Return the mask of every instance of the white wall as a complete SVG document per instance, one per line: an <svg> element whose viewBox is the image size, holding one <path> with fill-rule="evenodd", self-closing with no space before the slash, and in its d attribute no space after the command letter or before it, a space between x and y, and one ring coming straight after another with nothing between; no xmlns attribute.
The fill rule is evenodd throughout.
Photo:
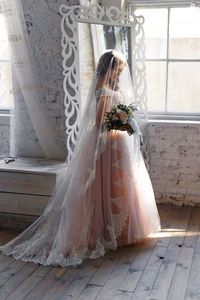
<svg viewBox="0 0 200 300"><path fill-rule="evenodd" d="M167 121L159 122L151 121L148 125L147 130L149 138L150 160L150 173L157 203L173 203L177 205L200 205L200 123L196 122L191 123L177 122L171 122ZM5 125L6 127L0 126L0 135L1 139L0 146L0 158L8 149L9 125Z"/></svg>
<svg viewBox="0 0 200 300"><path fill-rule="evenodd" d="M9 144L10 144L9 140L10 134L10 120L8 116L1 114L0 115L0 159L5 157L8 156L9 156L10 149Z"/></svg>
<svg viewBox="0 0 200 300"><path fill-rule="evenodd" d="M157 202L170 202L179 205L200 205L200 122L176 122L150 122L148 125L148 129L150 153L150 163L151 169L150 173L156 197Z"/></svg>

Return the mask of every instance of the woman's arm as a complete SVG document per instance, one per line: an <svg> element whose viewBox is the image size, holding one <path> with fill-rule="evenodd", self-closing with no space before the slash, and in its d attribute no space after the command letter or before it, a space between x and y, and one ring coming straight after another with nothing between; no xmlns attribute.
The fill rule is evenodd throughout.
<svg viewBox="0 0 200 300"><path fill-rule="evenodd" d="M107 96L104 96L100 97L96 99L97 103L96 110L96 125L99 129L104 123L104 118L106 103L108 97Z"/></svg>

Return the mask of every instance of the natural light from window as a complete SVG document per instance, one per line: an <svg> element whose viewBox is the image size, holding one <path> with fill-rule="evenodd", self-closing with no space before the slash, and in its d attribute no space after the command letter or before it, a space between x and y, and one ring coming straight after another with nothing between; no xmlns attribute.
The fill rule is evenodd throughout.
<svg viewBox="0 0 200 300"><path fill-rule="evenodd" d="M200 89L199 81L200 69L200 9L187 7L188 8L176 8L144 9L135 11L137 15L143 15L145 18L144 31L145 29L146 64L147 85L148 107L150 112L165 114L196 115L200 114L200 103L199 99Z"/></svg>
<svg viewBox="0 0 200 300"><path fill-rule="evenodd" d="M11 92L10 94L11 88L11 71L10 54L9 45L7 35L7 33L4 21L2 14L0 12L0 46L1 44L0 51L0 108L1 110L5 109L9 109L11 104Z"/></svg>

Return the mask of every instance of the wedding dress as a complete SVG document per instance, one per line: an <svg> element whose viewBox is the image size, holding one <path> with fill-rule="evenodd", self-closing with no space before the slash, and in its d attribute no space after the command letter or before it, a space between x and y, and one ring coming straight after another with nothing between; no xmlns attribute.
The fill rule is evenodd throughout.
<svg viewBox="0 0 200 300"><path fill-rule="evenodd" d="M46 265L57 265L66 266L79 264L86 258L96 258L103 255L109 250L114 250L120 246L131 244L147 236L151 233L157 232L160 228L160 222L152 187L140 150L140 129L130 137L126 131L115 130L107 131L104 126L104 114L111 109L113 105L120 103L129 104L133 96L132 84L127 64L124 60L124 67L120 77L115 65L117 88L107 84L109 75L113 68L113 62L107 68L103 83L98 87L99 79L102 75L101 68L103 69L101 59L90 89L86 108L79 127L79 135L72 159L59 175L53 194L43 214L31 225L17 237L0 248L5 255L13 255L14 258ZM121 56L113 51L114 56ZM139 118L135 114L135 119Z"/></svg>

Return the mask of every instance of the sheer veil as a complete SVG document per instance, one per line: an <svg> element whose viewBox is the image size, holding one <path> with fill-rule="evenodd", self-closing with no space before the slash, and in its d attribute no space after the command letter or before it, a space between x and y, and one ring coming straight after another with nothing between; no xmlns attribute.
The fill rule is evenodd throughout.
<svg viewBox="0 0 200 300"><path fill-rule="evenodd" d="M123 55L113 50L107 50L101 57L98 65L89 92L84 114L80 123L78 140L71 161L66 163L66 167L59 173L56 186L44 212L38 219L16 238L0 248L2 252L9 255L13 255L16 259L49 265L49 264L66 266L67 265L76 265L82 262L85 257L95 258L104 254L107 249L116 249L116 240L113 234L111 226L107 232L96 237L92 236L94 216L94 200L96 191L95 184L95 175L97 162L106 148L109 133L104 126L104 113L110 110L113 104L118 102L126 104L134 103L132 82L127 64ZM137 132L129 138L131 146L131 152L126 155L131 155L135 168L138 168L140 160L140 131L138 126ZM135 119L140 122L139 116L136 112ZM137 181L137 175L134 180ZM108 161L109 166L109 157L107 157Z"/></svg>

